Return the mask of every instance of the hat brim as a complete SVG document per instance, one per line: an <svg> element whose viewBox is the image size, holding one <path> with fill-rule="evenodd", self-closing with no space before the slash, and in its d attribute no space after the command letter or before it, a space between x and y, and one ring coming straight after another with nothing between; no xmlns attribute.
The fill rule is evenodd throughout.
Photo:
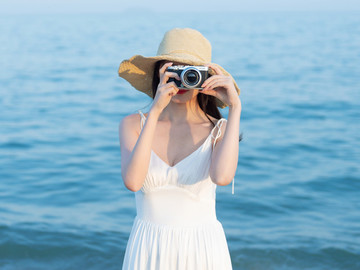
<svg viewBox="0 0 360 270"><path fill-rule="evenodd" d="M203 65L207 64L205 61L199 60L192 56L188 54L175 54L167 55L162 55L151 57L145 57L140 55L136 55L127 60L122 61L119 67L118 73L120 77L124 78L126 80L135 88L151 97L152 97L152 87L153 75L155 64L158 61L164 60L183 63L190 65ZM233 81L238 94L240 94L240 90L232 76L224 68L219 65L217 65L224 74L231 77ZM225 108L228 105L224 103L220 100L216 98L216 105L221 108ZM210 69L209 72L213 76L216 73Z"/></svg>

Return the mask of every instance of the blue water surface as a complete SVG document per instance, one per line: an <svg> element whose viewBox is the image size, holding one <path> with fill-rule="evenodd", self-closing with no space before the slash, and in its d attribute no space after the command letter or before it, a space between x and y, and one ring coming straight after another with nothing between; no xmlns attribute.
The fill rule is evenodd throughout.
<svg viewBox="0 0 360 270"><path fill-rule="evenodd" d="M120 61L136 54L154 56L164 33L174 27L192 27L203 33L213 45L213 62L220 64L232 74L241 89L242 112L240 130L245 136L239 147L239 161L235 181L235 194L231 195L231 185L217 188L217 216L224 226L234 269L313 269L360 269L360 131L360 13L283 13L168 14L160 13L84 15L1 15L0 23L0 269L121 269L125 249L135 213L134 194L125 188L121 176L118 124L125 115L150 108L151 99L133 88L116 74ZM227 117L227 108L221 111Z"/></svg>

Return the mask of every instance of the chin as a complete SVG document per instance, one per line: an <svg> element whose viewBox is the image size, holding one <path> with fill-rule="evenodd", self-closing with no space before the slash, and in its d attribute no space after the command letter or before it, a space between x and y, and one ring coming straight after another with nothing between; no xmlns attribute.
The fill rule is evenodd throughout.
<svg viewBox="0 0 360 270"><path fill-rule="evenodd" d="M175 96L171 99L173 102L180 103L184 103L188 101L189 100L191 99L185 98Z"/></svg>

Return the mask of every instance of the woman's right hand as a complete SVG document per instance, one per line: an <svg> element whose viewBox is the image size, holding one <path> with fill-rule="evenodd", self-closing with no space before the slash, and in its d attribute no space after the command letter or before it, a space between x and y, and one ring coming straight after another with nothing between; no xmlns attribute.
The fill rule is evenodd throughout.
<svg viewBox="0 0 360 270"><path fill-rule="evenodd" d="M171 77L180 80L180 78L177 73L173 72L169 72L165 70L174 63L170 62L169 63L165 63L159 70L159 76L160 80L155 97L154 98L153 104L151 108L151 110L156 110L160 114L163 110L169 103L171 99L174 95L176 95L179 90L175 83L176 82L167 82Z"/></svg>

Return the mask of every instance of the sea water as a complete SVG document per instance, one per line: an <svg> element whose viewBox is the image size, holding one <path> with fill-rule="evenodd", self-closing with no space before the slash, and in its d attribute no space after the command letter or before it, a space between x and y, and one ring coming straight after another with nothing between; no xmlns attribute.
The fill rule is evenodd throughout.
<svg viewBox="0 0 360 270"><path fill-rule="evenodd" d="M149 97L133 89L129 83L118 77L117 71L121 61L135 55L154 56L164 33L174 27L190 27L199 30L213 45L213 62L220 64L233 75L241 90L242 113L240 130L244 138L239 147L239 160L235 180L235 194L231 195L231 185L217 188L217 215L225 230L234 269L360 269L360 19L358 13L289 13L232 13L166 14L162 13L67 15L1 15L0 23L0 269L120 269L133 220L136 215L134 193L125 188L121 176L118 125L123 117L140 109L146 112L152 102ZM222 114L227 117L228 109L222 109Z"/></svg>

